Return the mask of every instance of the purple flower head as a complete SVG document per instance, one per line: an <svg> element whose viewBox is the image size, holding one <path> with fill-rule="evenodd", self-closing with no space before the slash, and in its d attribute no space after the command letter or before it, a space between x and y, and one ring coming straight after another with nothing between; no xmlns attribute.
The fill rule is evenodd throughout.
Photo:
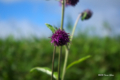
<svg viewBox="0 0 120 80"><path fill-rule="evenodd" d="M78 0L66 0L66 4L64 5L68 6L69 5L74 6L80 1ZM63 0L60 0L60 4L61 4Z"/></svg>
<svg viewBox="0 0 120 80"><path fill-rule="evenodd" d="M55 46L62 46L68 43L69 41L69 37L68 33L65 33L67 32L60 30L62 29L58 29L52 36L51 39L51 43L54 43Z"/></svg>
<svg viewBox="0 0 120 80"><path fill-rule="evenodd" d="M93 14L91 10L87 9L86 10L82 12L82 14L81 19L83 17L86 12L86 15L84 19L86 20L90 18L91 18L92 14Z"/></svg>

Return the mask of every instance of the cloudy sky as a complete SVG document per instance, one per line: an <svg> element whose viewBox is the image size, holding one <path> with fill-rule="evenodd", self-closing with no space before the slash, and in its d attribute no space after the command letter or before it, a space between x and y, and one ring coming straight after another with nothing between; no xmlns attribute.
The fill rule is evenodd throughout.
<svg viewBox="0 0 120 80"><path fill-rule="evenodd" d="M58 1L54 0L0 0L0 38L4 38L10 35L14 35L15 38L25 37L29 37L34 35L38 37L48 37L52 34L50 30L45 26L45 23L50 23L50 24L55 26L59 26L61 21L61 7ZM105 30L103 30L103 24L106 20L109 23L112 29L113 32L117 34L120 34L120 8L120 0L80 0L78 4L74 7L68 6L65 10L65 24L67 23L68 19L68 18L66 17L71 16L73 23L72 23L74 26L74 23L79 13L85 10L86 9L91 9L93 13L92 19L84 21L79 21L79 23L77 27L78 29L77 29L79 32L79 29L83 30L92 26L93 27L95 27L96 34L99 34L104 36L107 34ZM65 27L65 25L63 26Z"/></svg>

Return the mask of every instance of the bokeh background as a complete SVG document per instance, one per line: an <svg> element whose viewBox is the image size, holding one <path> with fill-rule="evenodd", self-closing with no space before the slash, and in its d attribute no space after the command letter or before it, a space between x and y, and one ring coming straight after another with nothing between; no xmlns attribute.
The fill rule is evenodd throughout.
<svg viewBox="0 0 120 80"><path fill-rule="evenodd" d="M41 72L36 71L31 73L30 74L30 69L34 67L40 66L41 67L47 67L51 68L52 64L52 55L53 45L51 45L49 37L53 34L52 33L45 25L45 23L48 23L59 28L60 27L61 17L61 7L58 1L54 0L0 0L0 80L49 80L50 78L51 77ZM83 62L72 67L68 70L67 69L65 80L120 80L120 65L119 61L120 55L120 11L120 0L80 0L75 7L69 6L65 8L65 20L64 27L67 32L71 33L74 23L78 15L79 14L86 9L88 9L92 10L93 14L92 18L88 20L84 21L79 21L72 44L68 60L68 65L72 62L88 55L91 55L92 57ZM57 71L57 67L58 49L57 52L55 60L55 71ZM115 76L98 76L98 74L106 74L108 75L111 74ZM64 52L62 55L62 63L64 60Z"/></svg>

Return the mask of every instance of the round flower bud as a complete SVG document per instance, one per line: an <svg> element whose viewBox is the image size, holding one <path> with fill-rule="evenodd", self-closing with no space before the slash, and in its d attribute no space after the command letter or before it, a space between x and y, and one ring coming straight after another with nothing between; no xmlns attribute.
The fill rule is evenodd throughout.
<svg viewBox="0 0 120 80"><path fill-rule="evenodd" d="M68 43L69 41L69 37L68 33L67 33L64 31L60 29L59 29L52 35L51 39L51 43L54 43L55 46L62 46Z"/></svg>
<svg viewBox="0 0 120 80"><path fill-rule="evenodd" d="M93 14L91 10L87 9L84 11L83 11L81 16L82 20L86 20L90 18L91 18L92 14Z"/></svg>
<svg viewBox="0 0 120 80"><path fill-rule="evenodd" d="M71 5L71 6L75 6L79 1L80 0L66 0L66 6ZM60 2L61 4L63 0L60 0Z"/></svg>

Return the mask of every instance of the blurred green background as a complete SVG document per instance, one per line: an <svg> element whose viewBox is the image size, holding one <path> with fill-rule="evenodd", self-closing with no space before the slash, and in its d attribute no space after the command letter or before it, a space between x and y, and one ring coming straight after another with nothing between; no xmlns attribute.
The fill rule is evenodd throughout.
<svg viewBox="0 0 120 80"><path fill-rule="evenodd" d="M82 33L80 33L74 37L70 51L69 57L68 60L68 64L70 64L72 62L88 55L91 55L92 57L79 64L75 65L67 70L65 78L65 80L120 80L120 61L119 63L120 57L120 38L119 36L115 37L111 37L105 36L107 37L89 36L88 34ZM34 36L32 40L27 39L23 39L19 40L14 39L14 37L10 36L8 38L4 39L0 39L0 80L50 80L50 76L49 76L44 73L36 71L30 72L30 68L31 69L35 67L46 67L51 68L52 66L52 54L53 46L50 42L50 38L40 38L40 39L35 37ZM58 59L57 61L59 49L57 47L57 53L55 56L55 71L57 71L57 69ZM63 65L65 53L63 48L62 60L62 63ZM111 74L115 76L98 76L98 74L104 74L108 75ZM71 30L70 28L69 32ZM62 67L64 65L60 66Z"/></svg>

